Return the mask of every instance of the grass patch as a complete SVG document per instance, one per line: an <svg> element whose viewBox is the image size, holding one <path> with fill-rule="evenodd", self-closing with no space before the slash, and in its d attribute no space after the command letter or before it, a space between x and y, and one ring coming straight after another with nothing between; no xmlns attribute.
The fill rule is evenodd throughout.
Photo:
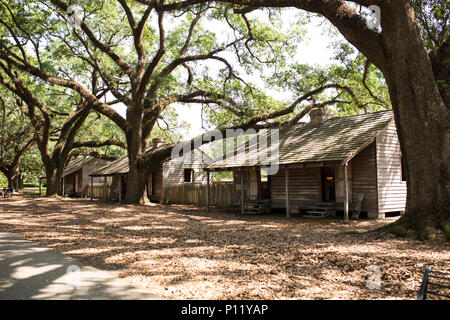
<svg viewBox="0 0 450 320"><path fill-rule="evenodd" d="M404 238L407 238L415 236L416 232L415 231L411 229L407 229L407 228L401 225L397 225L395 226L391 226L391 227L387 229L387 232L396 236Z"/></svg>
<svg viewBox="0 0 450 320"><path fill-rule="evenodd" d="M446 225L444 229L444 233L447 240L450 241L450 225Z"/></svg>
<svg viewBox="0 0 450 320"><path fill-rule="evenodd" d="M21 194L26 195L39 195L39 187L26 187L21 193ZM41 194L44 195L46 194L46 187L42 187L41 190Z"/></svg>

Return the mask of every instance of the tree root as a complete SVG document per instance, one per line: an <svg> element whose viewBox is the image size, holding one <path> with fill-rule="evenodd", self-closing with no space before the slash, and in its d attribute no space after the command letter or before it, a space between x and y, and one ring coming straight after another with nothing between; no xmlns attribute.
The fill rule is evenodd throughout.
<svg viewBox="0 0 450 320"><path fill-rule="evenodd" d="M416 228L406 221L406 219L400 218L400 219L388 225L369 231L369 232L381 234L385 233L392 234L398 237L403 238L413 238L422 241L430 241L435 239L441 230L443 234L447 241L450 241L450 224L441 224L437 226L429 225L424 226L421 228Z"/></svg>

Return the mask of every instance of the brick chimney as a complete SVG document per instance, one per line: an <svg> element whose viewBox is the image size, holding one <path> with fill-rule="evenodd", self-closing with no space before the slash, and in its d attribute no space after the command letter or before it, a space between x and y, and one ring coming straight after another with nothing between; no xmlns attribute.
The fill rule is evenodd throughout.
<svg viewBox="0 0 450 320"><path fill-rule="evenodd" d="M317 109L312 109L309 113L310 118L310 122L311 124L315 124L317 125L322 123L326 121L332 117L332 113L329 109L323 108L315 108Z"/></svg>

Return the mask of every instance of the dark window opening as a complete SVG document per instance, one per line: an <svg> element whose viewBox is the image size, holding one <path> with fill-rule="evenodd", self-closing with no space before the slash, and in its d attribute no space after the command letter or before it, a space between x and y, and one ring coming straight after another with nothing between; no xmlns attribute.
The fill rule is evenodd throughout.
<svg viewBox="0 0 450 320"><path fill-rule="evenodd" d="M184 169L184 182L187 183L193 182L192 181L192 171L194 170L190 169Z"/></svg>

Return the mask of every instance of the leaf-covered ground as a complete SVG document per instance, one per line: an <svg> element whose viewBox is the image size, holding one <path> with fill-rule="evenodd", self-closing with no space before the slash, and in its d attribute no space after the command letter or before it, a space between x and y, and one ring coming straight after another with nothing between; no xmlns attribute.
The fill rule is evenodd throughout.
<svg viewBox="0 0 450 320"><path fill-rule="evenodd" d="M17 197L11 200L0 198L0 230L12 232L93 266L110 270L116 270L136 287L147 288L160 297L179 299L416 299L425 266L430 265L445 271L450 271L450 244L440 237L428 242L396 238L391 235L364 232L394 221L395 217L378 221L369 220L351 221L348 225L337 219L286 218L282 215L248 216L225 212L209 212L188 206L136 206L79 199Z"/></svg>

